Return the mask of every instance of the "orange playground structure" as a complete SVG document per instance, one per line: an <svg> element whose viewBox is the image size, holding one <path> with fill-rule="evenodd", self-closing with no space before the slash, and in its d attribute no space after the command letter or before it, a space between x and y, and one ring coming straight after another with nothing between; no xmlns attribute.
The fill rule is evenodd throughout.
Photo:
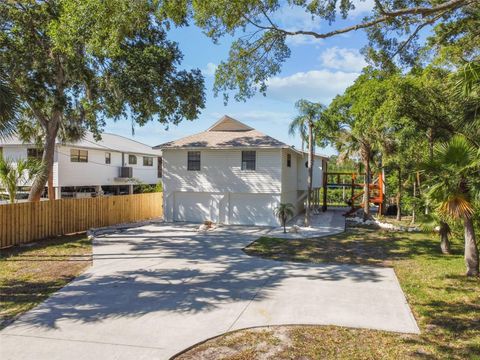
<svg viewBox="0 0 480 360"><path fill-rule="evenodd" d="M325 172L323 175L323 203L322 210L327 211L327 199L328 189L342 188L343 189L350 188L350 196L346 202L350 206L350 210L345 215L350 215L360 208L363 207L362 200L364 192L366 173L338 172ZM383 215L384 197L385 191L384 176L382 172L375 175L369 185L370 193L369 202L378 206L378 212Z"/></svg>

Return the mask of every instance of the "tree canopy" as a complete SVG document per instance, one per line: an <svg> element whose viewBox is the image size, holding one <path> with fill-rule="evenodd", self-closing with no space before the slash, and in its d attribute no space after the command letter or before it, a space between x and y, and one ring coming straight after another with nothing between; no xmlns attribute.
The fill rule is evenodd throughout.
<svg viewBox="0 0 480 360"><path fill-rule="evenodd" d="M35 180L30 196L31 200L38 200L47 180L53 161L53 150L55 141L60 129L77 134L83 129L89 129L98 136L107 118L118 119L130 119L132 123L142 125L151 120L156 120L165 125L178 123L184 119L194 120L204 106L204 81L199 69L187 70L178 69L183 56L176 44L167 38L167 25L154 16L157 9L156 2L120 0L61 0L43 1L29 0L0 2L0 62L3 72L2 82L14 93L20 104L19 128L26 123L42 135L44 148L43 161L45 168Z"/></svg>
<svg viewBox="0 0 480 360"><path fill-rule="evenodd" d="M438 1L432 0L374 1L372 9L367 16L360 20L352 19L352 15L361 0L289 0L285 1L273 0L253 0L235 1L225 0L183 1L167 0L162 2L158 13L180 25L193 21L200 27L215 41L226 35L234 37L228 58L217 67L214 89L217 93L223 93L226 98L229 91L236 90L235 99L244 100L259 91L265 93L269 78L279 73L283 64L290 56L291 50L287 42L288 37L305 36L314 39L324 39L359 30L366 30L371 42L365 52L373 62L391 62L398 55L399 62L410 65L419 59L419 36L422 29L437 27L436 35L430 37L431 46L447 42L473 42L473 37L464 34L464 26L474 30L474 20L478 15L480 6L476 0L456 0ZM301 26L293 29L284 25L277 14L283 9L299 10L312 19L324 32ZM345 26L345 20L350 20L355 23Z"/></svg>

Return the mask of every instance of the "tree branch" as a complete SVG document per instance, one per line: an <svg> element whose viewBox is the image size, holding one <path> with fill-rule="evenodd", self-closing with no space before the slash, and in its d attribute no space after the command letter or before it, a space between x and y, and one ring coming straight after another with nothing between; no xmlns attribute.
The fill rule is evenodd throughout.
<svg viewBox="0 0 480 360"><path fill-rule="evenodd" d="M375 19L325 33L320 33L313 31L300 30L294 31L290 31L280 28L272 22L263 9L262 12L266 18L270 25L262 25L255 22L244 16L243 16L245 20L254 26L260 29L277 31L289 36L302 35L307 35L319 39L323 39L369 27L397 18L409 15L419 15L423 17L427 17L442 12L442 16L446 13L468 5L478 0L451 0L444 3L430 7L424 7L404 8L392 11L385 10L377 0L375 2L382 16Z"/></svg>

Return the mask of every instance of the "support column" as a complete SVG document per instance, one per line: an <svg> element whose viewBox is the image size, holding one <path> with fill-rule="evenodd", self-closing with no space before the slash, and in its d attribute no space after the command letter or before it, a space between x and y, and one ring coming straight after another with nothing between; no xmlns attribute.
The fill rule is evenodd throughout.
<svg viewBox="0 0 480 360"><path fill-rule="evenodd" d="M61 189L63 188L59 187L55 187L54 191L55 195L55 199L61 199Z"/></svg>
<svg viewBox="0 0 480 360"><path fill-rule="evenodd" d="M129 195L133 194L133 186L134 186L133 184L129 184L128 187L128 194L131 194Z"/></svg>
<svg viewBox="0 0 480 360"><path fill-rule="evenodd" d="M104 192L103 194L102 186L100 185L96 186L95 187L95 191L97 196L103 196Z"/></svg>
<svg viewBox="0 0 480 360"><path fill-rule="evenodd" d="M328 177L327 173L323 173L323 203L322 210L325 212L327 209L327 195L328 181Z"/></svg>

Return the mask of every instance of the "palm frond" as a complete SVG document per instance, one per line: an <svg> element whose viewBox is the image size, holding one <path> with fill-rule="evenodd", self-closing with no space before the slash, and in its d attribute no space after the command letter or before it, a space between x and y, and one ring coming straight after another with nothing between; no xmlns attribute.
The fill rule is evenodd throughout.
<svg viewBox="0 0 480 360"><path fill-rule="evenodd" d="M458 220L458 219L471 218L474 214L475 210L473 204L462 194L452 194L444 201L438 206L438 211L445 216Z"/></svg>

